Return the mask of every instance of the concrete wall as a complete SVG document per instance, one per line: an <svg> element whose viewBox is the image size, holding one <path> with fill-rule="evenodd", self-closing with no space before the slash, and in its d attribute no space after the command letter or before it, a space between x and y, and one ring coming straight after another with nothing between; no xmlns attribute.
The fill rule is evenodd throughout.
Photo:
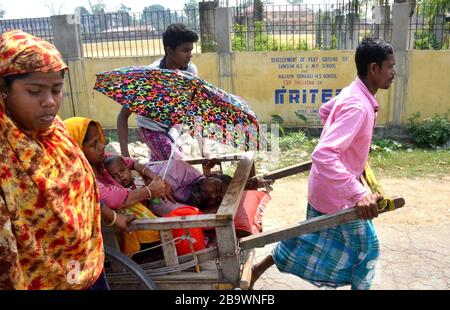
<svg viewBox="0 0 450 310"><path fill-rule="evenodd" d="M427 51L415 50L409 52L409 66L408 83L406 103L406 107L402 117L402 122L405 123L412 113L420 112L422 118L434 116L436 114L443 114L449 112L450 108L450 51Z"/></svg>
<svg viewBox="0 0 450 310"><path fill-rule="evenodd" d="M350 51L303 51L301 52L238 53L233 54L233 84L235 93L248 100L262 122L269 122L273 113L283 117L286 125L302 125L306 124L296 116L295 111L307 117L307 125L320 127L321 123L318 111L320 105L335 96L338 91L353 81L356 75L356 71L354 63L354 53ZM379 122L385 124L389 121L388 116L390 91L380 91L377 95L382 109L379 118Z"/></svg>
<svg viewBox="0 0 450 310"><path fill-rule="evenodd" d="M322 102L334 96L338 90L349 84L356 76L353 51L301 51L297 52L249 52L225 54L207 53L193 56L193 61L198 67L200 76L213 84L228 90L246 99L256 112L261 122L270 122L272 113L285 118L285 125L306 125L294 115L297 112L307 117L309 126L318 126L320 122L318 110ZM450 79L448 73L450 69L450 51L407 51L407 68L403 92L407 94L396 104L401 107L401 123L405 123L411 114L418 111L425 117L445 113L450 107ZM143 64L148 64L154 61L156 57L125 57L121 58L83 59L69 61L70 73L66 81L70 79L70 83L66 83L66 94L60 114L63 118L75 115L89 117L100 121L107 128L115 128L120 105L103 95L93 90L95 79L95 73L124 66ZM378 119L378 125L390 125L394 123L394 91L394 85L388 90L381 90L376 94L381 107ZM135 126L133 116L130 121L130 126Z"/></svg>

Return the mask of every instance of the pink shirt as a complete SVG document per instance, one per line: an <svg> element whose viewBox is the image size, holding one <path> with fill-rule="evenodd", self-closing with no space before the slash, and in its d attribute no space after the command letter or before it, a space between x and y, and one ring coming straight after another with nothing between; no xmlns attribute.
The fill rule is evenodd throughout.
<svg viewBox="0 0 450 310"><path fill-rule="evenodd" d="M99 189L100 199L103 202L112 209L118 209L122 207L128 196L129 191L121 185L108 173L106 169L102 168L102 169L99 173L101 174L101 178L96 178L98 189ZM122 157L124 160L127 167L131 169L133 167L134 161L130 158ZM108 154L105 156L108 157Z"/></svg>
<svg viewBox="0 0 450 310"><path fill-rule="evenodd" d="M320 112L324 126L319 142L311 156L313 162L308 183L308 200L314 208L323 213L334 213L342 209L352 207L369 193L364 186L360 183L359 178L363 172L367 160L377 113L379 106L375 98L359 78L356 78L354 82L342 90L340 94L322 106Z"/></svg>

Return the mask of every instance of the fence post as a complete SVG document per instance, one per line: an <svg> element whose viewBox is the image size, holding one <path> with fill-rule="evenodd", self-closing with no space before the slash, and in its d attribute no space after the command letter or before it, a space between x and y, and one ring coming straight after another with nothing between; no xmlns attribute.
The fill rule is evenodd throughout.
<svg viewBox="0 0 450 310"><path fill-rule="evenodd" d="M325 14L323 21L323 46L325 49L329 49L332 47L331 36L332 34L331 29L331 25L330 23L331 19L327 11Z"/></svg>
<svg viewBox="0 0 450 310"><path fill-rule="evenodd" d="M343 15L336 15L335 19L335 23L337 47L338 50L344 50L345 48L345 32L344 28L345 16Z"/></svg>
<svg viewBox="0 0 450 310"><path fill-rule="evenodd" d="M320 49L323 45L322 33L323 31L322 26L320 23L320 15L321 11L319 9L319 13L316 15L318 16L317 19L319 20L319 24L317 26L316 24L314 25L315 33L315 48L319 48Z"/></svg>
<svg viewBox="0 0 450 310"><path fill-rule="evenodd" d="M414 9L414 3L394 3L392 9L392 37L391 42L394 48L396 67L396 77L394 80L394 98L393 105L392 124L396 126L400 125L402 120L403 105L406 104L407 97L408 75L408 49L410 33L409 29L410 23L410 17Z"/></svg>
<svg viewBox="0 0 450 310"><path fill-rule="evenodd" d="M248 16L246 17L247 39L247 50L250 51L255 51L255 35L256 37L255 30L255 25L254 23L255 21L253 16Z"/></svg>
<svg viewBox="0 0 450 310"><path fill-rule="evenodd" d="M231 53L232 49L231 36L231 30L232 22L231 18L232 16L230 8L222 7L215 9L216 13L215 24L215 34L217 43L218 53Z"/></svg>
<svg viewBox="0 0 450 310"><path fill-rule="evenodd" d="M214 41L216 41L215 32L212 26L215 24L215 10L219 4L215 1L205 1L199 2L200 24L200 36L202 53L205 52L213 52L215 49L212 43Z"/></svg>
<svg viewBox="0 0 450 310"><path fill-rule="evenodd" d="M359 17L358 13L351 12L353 13L348 13L346 17L346 24L347 28L346 35L346 49L354 50L357 47L359 39Z"/></svg>
<svg viewBox="0 0 450 310"><path fill-rule="evenodd" d="M53 33L54 43L56 47L60 52L64 59L79 59L83 57L82 52L80 36L80 15L68 14L70 15L61 15L51 16L51 24Z"/></svg>
<svg viewBox="0 0 450 310"><path fill-rule="evenodd" d="M436 40L439 45L439 48L441 48L444 42L445 24L445 14L441 13L435 16L434 25L433 23L433 28Z"/></svg>
<svg viewBox="0 0 450 310"><path fill-rule="evenodd" d="M390 40L389 35L388 37L389 32L390 16L390 6L383 6L377 5L374 9L374 19L375 27L374 36L380 39L385 40Z"/></svg>
<svg viewBox="0 0 450 310"><path fill-rule="evenodd" d="M231 38L232 16L232 9L227 7L219 7L215 9L215 28L217 43L219 62L219 67L220 87L228 91L233 91L232 82L232 72L231 61L232 45Z"/></svg>
<svg viewBox="0 0 450 310"><path fill-rule="evenodd" d="M77 74L77 72L84 72L79 70L80 65L77 65L83 57L83 53L80 30L80 15L68 14L70 15L61 15L51 16L50 19L53 35L54 44L59 51L66 62L70 69L66 75L65 84L63 91L63 101L59 113L61 117L66 118L79 115L77 109L78 105L74 102L81 102L87 100L87 98L79 98L80 94L74 91L76 89L80 89L75 85L80 85L75 78L81 74ZM85 81L81 81L83 84Z"/></svg>

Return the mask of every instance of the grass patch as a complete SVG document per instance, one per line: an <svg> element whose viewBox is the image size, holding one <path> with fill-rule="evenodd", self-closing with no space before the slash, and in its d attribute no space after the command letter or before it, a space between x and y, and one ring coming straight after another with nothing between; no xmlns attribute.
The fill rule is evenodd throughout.
<svg viewBox="0 0 450 310"><path fill-rule="evenodd" d="M374 140L372 144L372 150L369 156L369 161L377 176L382 177L406 178L423 177L432 177L441 178L450 175L450 149L427 149L415 148L411 145L402 143L388 139L382 139L380 140ZM278 161L270 165L265 162L263 158L257 160L257 167L258 173L268 170L273 170L282 168L309 160L312 152L317 144L318 140L307 138L303 132L289 133L280 138L279 147L279 156ZM270 169L263 169L268 166L270 166Z"/></svg>
<svg viewBox="0 0 450 310"><path fill-rule="evenodd" d="M407 149L380 153L374 152L370 154L369 162L377 175L387 177L403 177L407 178L420 177L431 177L431 176L439 178L450 175L450 150L437 150L415 149Z"/></svg>
<svg viewBox="0 0 450 310"><path fill-rule="evenodd" d="M156 38L155 39L149 38L150 39L134 40L110 41L104 42L84 43L82 47L83 49L83 55L86 57L100 58L104 57L137 56L157 56L164 55L164 51L162 39ZM194 53L201 53L201 42L194 43Z"/></svg>

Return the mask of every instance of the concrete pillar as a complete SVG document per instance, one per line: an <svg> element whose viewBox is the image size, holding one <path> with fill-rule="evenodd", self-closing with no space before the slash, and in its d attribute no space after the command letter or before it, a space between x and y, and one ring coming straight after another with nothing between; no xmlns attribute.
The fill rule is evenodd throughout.
<svg viewBox="0 0 450 310"><path fill-rule="evenodd" d="M208 1L206 2L199 2L200 22L200 38L201 42L202 52L213 52L214 50L212 42L216 41L214 28L215 22L215 9L219 4L215 1Z"/></svg>
<svg viewBox="0 0 450 310"><path fill-rule="evenodd" d="M255 31L254 18L251 16L247 16L246 18L247 38L247 47L248 51L255 51Z"/></svg>
<svg viewBox="0 0 450 310"><path fill-rule="evenodd" d="M219 73L220 81L220 87L227 91L233 92L232 73L231 57L232 49L231 33L232 21L232 9L230 8L221 7L215 9L215 28L216 32L215 34L218 46Z"/></svg>
<svg viewBox="0 0 450 310"><path fill-rule="evenodd" d="M79 59L83 57L82 52L81 42L80 27L80 16L71 14L69 15L63 15L51 16L51 23L53 34L54 40L54 44L59 51L62 55L64 59Z"/></svg>
<svg viewBox="0 0 450 310"><path fill-rule="evenodd" d="M315 48L321 48L322 44L323 23L323 19L322 18L322 23L320 23L320 17L321 11L320 9L315 18L319 21L319 24L317 24L313 25L315 29Z"/></svg>
<svg viewBox="0 0 450 310"><path fill-rule="evenodd" d="M232 8L221 7L215 9L215 35L218 48L218 53L231 53L232 51L231 31L232 23Z"/></svg>
<svg viewBox="0 0 450 310"><path fill-rule="evenodd" d="M360 22L359 15L356 13L348 13L346 17L346 38L345 49L350 50L355 50L359 42L359 26Z"/></svg>
<svg viewBox="0 0 450 310"><path fill-rule="evenodd" d="M335 19L336 39L337 49L340 50L344 50L345 48L345 28L344 30L345 16L343 15L336 15Z"/></svg>
<svg viewBox="0 0 450 310"><path fill-rule="evenodd" d="M435 16L434 24L433 25L434 33L436 40L436 41L439 45L438 47L440 48L444 42L445 24L445 14L439 14Z"/></svg>
<svg viewBox="0 0 450 310"><path fill-rule="evenodd" d="M391 42L396 50L406 50L408 49L410 34L409 29L411 9L412 3L395 3L391 6L393 7L392 18L392 35Z"/></svg>
<svg viewBox="0 0 450 310"><path fill-rule="evenodd" d="M394 3L392 7L393 8L392 15L392 33L391 44L393 45L395 53L396 71L396 77L394 81L394 95L392 119L392 124L396 126L400 125L402 120L403 105L406 104L407 98L408 74L408 54L407 50L408 48L410 35L409 30L411 11L414 8L412 3Z"/></svg>
<svg viewBox="0 0 450 310"><path fill-rule="evenodd" d="M323 47L326 49L331 49L332 47L332 43L331 36L332 35L331 28L331 18L329 14L327 13L326 13L323 20Z"/></svg>
<svg viewBox="0 0 450 310"><path fill-rule="evenodd" d="M374 30L374 37L384 40L390 41L389 33L390 21L390 6L382 6L378 5L374 7L374 21L375 25Z"/></svg>

